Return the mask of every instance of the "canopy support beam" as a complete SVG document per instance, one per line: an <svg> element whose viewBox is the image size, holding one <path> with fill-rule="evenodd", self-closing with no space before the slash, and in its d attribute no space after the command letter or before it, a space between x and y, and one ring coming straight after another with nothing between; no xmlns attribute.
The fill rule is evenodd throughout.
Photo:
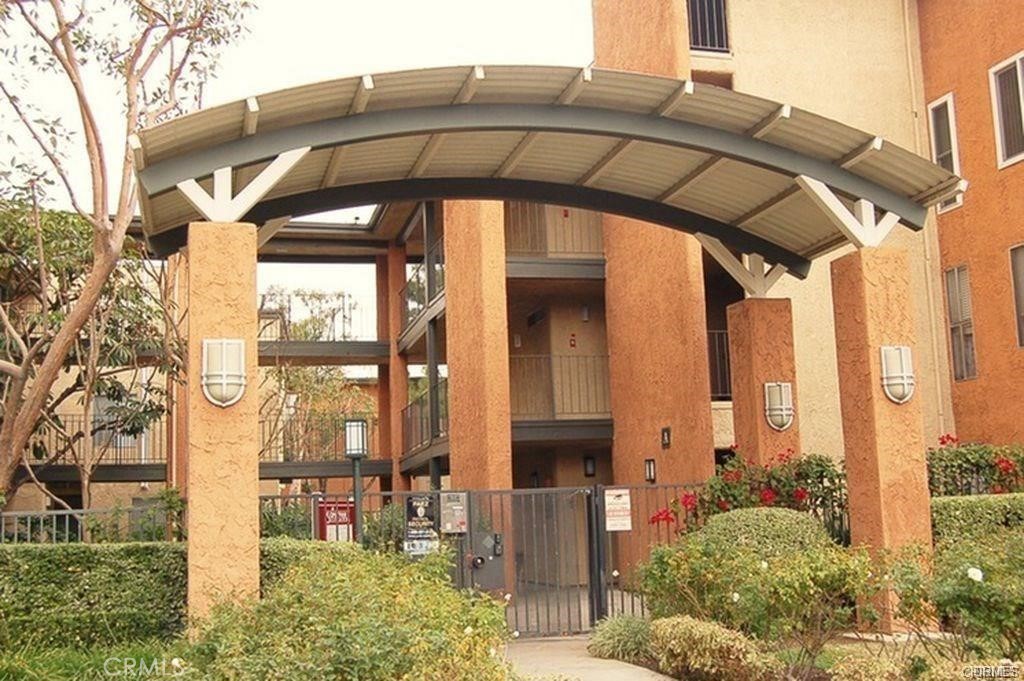
<svg viewBox="0 0 1024 681"><path fill-rule="evenodd" d="M801 175L795 178L797 183L825 215L857 248L872 247L880 245L899 221L900 217L892 212L884 212L881 218L877 220L875 205L866 199L855 200L853 212L849 211L836 194L825 183L810 177Z"/></svg>
<svg viewBox="0 0 1024 681"><path fill-rule="evenodd" d="M694 235L704 248L743 289L749 298L765 298L772 287L787 271L786 265L774 264L769 270L766 266L764 257L756 253L746 254L742 261L727 247L718 239L701 233Z"/></svg>

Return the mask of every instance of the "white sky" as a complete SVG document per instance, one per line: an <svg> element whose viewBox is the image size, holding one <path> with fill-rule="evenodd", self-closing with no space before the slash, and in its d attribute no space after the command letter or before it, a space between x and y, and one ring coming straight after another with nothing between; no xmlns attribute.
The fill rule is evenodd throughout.
<svg viewBox="0 0 1024 681"><path fill-rule="evenodd" d="M497 64L544 64L584 66L593 60L590 0L264 0L248 21L250 32L241 42L224 50L218 77L204 88L205 107L283 88L326 79L397 70L452 65ZM272 284L286 289L305 288L347 292L356 297L355 336L370 339L376 334L373 267L348 265L319 266L268 264L260 267L259 284L261 291ZM61 113L70 121L76 116L60 80L33 78L24 92L25 99L41 102L48 113ZM96 113L109 131L110 168L117 168L116 161L123 135L120 131L120 102L108 100ZM82 154L74 150L68 165L82 182L86 166L74 163ZM344 211L338 219L347 220L360 213L366 220L368 210ZM1 133L10 130L11 118L0 114Z"/></svg>

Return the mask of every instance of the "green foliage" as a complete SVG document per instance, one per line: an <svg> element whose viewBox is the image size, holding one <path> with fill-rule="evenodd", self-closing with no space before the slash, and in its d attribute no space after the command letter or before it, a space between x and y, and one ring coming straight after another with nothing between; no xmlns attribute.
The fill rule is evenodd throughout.
<svg viewBox="0 0 1024 681"><path fill-rule="evenodd" d="M0 649L29 644L36 646L79 646L106 645L149 638L164 638L176 633L183 627L186 587L185 545L170 543L121 544L0 545Z"/></svg>
<svg viewBox="0 0 1024 681"><path fill-rule="evenodd" d="M958 497L936 497L931 500L933 535L935 542L950 541L991 534L1007 528L1024 527L1024 494L1019 494L962 496Z"/></svg>
<svg viewBox="0 0 1024 681"><path fill-rule="evenodd" d="M405 534L405 510L402 503L390 503L375 511L364 514L364 545L367 549L383 552L402 552Z"/></svg>
<svg viewBox="0 0 1024 681"><path fill-rule="evenodd" d="M654 658L651 648L651 625L648 620L634 616L622 615L602 620L596 624L587 647L588 652L595 657L617 660L640 666L653 666Z"/></svg>
<svg viewBox="0 0 1024 681"><path fill-rule="evenodd" d="M503 605L487 597L456 591L438 565L430 561L412 562L399 555L368 552L348 543L318 554L310 551L267 590L262 600L242 605L226 605L216 608L209 621L202 626L189 663L206 679L320 679L340 676L368 681L397 679L497 681L505 679L507 670L497 651L503 642L506 629ZM286 551L303 542L275 540L275 549Z"/></svg>
<svg viewBox="0 0 1024 681"><path fill-rule="evenodd" d="M900 597L900 616L924 630L936 615L943 627L954 635L952 650L957 657L996 655L1018 660L1024 658L1024 567L1020 558L1024 553L1024 528L1014 528L942 543L937 547L930 570L911 565L897 573L896 587Z"/></svg>
<svg viewBox="0 0 1024 681"><path fill-rule="evenodd" d="M185 538L184 525L185 502L176 488L170 487L159 492L149 506L127 508L118 506L106 513L85 516L85 524L89 543L150 542L157 542L171 539L182 542Z"/></svg>
<svg viewBox="0 0 1024 681"><path fill-rule="evenodd" d="M814 548L829 546L833 544L819 521L809 514L782 508L748 508L712 516L697 534L703 543L722 548L754 548L761 558L775 557Z"/></svg>
<svg viewBox="0 0 1024 681"><path fill-rule="evenodd" d="M932 496L952 496L978 494L1000 494L1012 492L1024 492L1024 447L1019 445L1005 446L982 444L961 444L954 437L946 435L940 441L941 447L929 450L927 454L929 485Z"/></svg>
<svg viewBox="0 0 1024 681"><path fill-rule="evenodd" d="M848 655L838 659L834 665L829 669L832 681L903 681L906 677L900 667L892 661L882 657L868 657L860 655Z"/></svg>
<svg viewBox="0 0 1024 681"><path fill-rule="evenodd" d="M780 664L757 644L740 633L712 622L703 621L684 616L655 620L651 627L651 646L660 671L673 677L690 681L773 681L781 676Z"/></svg>
<svg viewBox="0 0 1024 681"><path fill-rule="evenodd" d="M288 537L295 539L312 539L312 530L310 509L306 504L285 502L280 505L273 503L265 503L261 505L261 536L265 538Z"/></svg>

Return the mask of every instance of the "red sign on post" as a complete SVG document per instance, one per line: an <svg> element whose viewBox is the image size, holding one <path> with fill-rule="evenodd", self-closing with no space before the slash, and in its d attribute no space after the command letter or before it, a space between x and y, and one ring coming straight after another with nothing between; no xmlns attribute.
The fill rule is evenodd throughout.
<svg viewBox="0 0 1024 681"><path fill-rule="evenodd" d="M317 506L317 539L327 541L353 541L354 505L352 501L328 501L320 500Z"/></svg>

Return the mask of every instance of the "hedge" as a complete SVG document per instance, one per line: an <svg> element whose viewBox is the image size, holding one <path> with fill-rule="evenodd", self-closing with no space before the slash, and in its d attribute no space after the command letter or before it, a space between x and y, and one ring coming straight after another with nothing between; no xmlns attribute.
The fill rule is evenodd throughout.
<svg viewBox="0 0 1024 681"><path fill-rule="evenodd" d="M134 640L168 637L180 631L184 624L187 571L185 545L172 543L0 545L0 649L16 645L49 646L83 646L116 644Z"/></svg>
<svg viewBox="0 0 1024 681"><path fill-rule="evenodd" d="M187 564L185 543L158 542L154 543L96 544L0 545L0 649L17 645L48 646L79 646L112 645L155 638L168 639L183 630L186 620ZM260 567L262 587L274 584L292 564L305 557L319 555L336 560L344 555L345 547L335 543L266 538L261 545Z"/></svg>
<svg viewBox="0 0 1024 681"><path fill-rule="evenodd" d="M931 500L932 512L933 537L936 544L944 540L957 540L969 537L990 534L1007 527L1024 526L1024 492L1015 494L981 495L946 497L936 497Z"/></svg>

